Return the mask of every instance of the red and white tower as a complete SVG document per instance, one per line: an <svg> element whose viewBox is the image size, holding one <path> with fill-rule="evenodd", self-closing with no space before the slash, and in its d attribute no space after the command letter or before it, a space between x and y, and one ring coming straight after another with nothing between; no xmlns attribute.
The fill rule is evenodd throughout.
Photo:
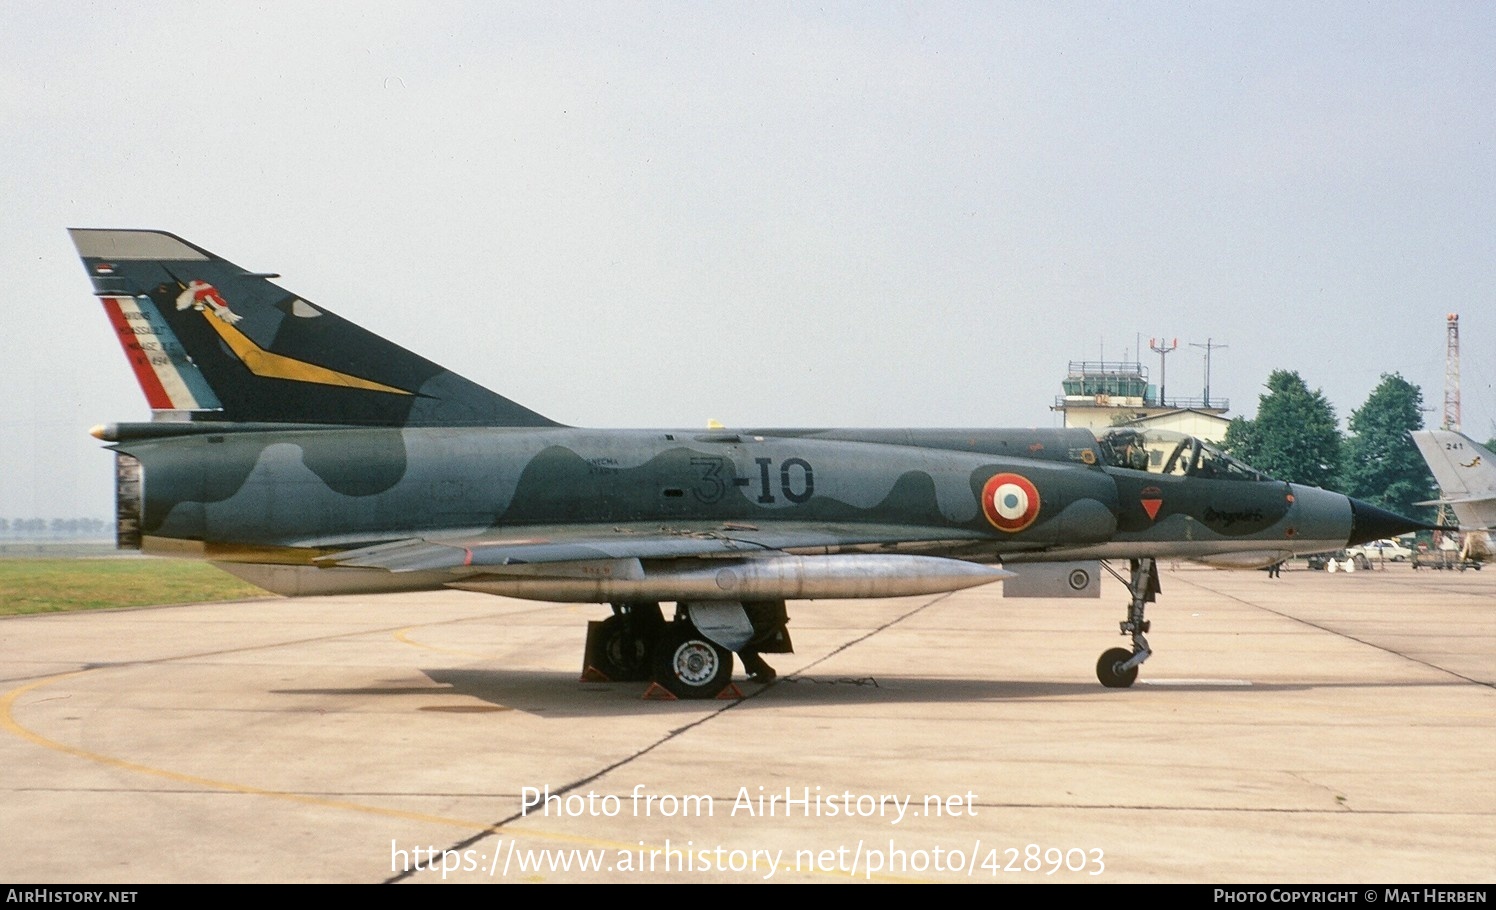
<svg viewBox="0 0 1496 910"><path fill-rule="evenodd" d="M1461 427L1460 406L1459 326L1457 313L1451 313L1446 316L1447 329L1446 367L1442 429L1459 431Z"/></svg>

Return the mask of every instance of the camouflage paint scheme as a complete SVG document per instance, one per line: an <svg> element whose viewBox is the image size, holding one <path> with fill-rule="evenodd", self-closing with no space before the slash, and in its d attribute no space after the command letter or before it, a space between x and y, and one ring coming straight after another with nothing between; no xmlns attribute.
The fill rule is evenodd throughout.
<svg viewBox="0 0 1496 910"><path fill-rule="evenodd" d="M737 605L801 597L867 597L952 590L1007 578L1001 564L1020 566L1111 559L1133 559L1135 607L1154 598L1157 576L1138 582L1139 561L1172 556L1246 568L1379 537L1413 524L1335 493L1274 481L1186 437L1145 440L1138 434L1052 429L589 430L566 427L421 358L270 282L172 235L153 231L73 230L75 244L155 414L152 422L108 425L95 431L120 454L120 543L157 553L200 556L270 590L293 594L459 587L544 600L615 603L676 601L682 624L711 615L742 633L705 632L715 644L745 653L748 624ZM1055 577L1057 594L1077 577Z"/></svg>

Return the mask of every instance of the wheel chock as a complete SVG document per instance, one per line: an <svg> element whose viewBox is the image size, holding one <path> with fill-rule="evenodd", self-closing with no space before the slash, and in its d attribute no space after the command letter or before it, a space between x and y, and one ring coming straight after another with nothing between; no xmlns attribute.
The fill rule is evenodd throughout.
<svg viewBox="0 0 1496 910"><path fill-rule="evenodd" d="M641 697L644 700L669 700L667 701L679 700L677 696L661 685L657 682L651 682L651 684L645 691Z"/></svg>
<svg viewBox="0 0 1496 910"><path fill-rule="evenodd" d="M640 698L644 700L652 700L671 701L680 700L676 695L656 682L652 682ZM713 698L717 700L742 700L745 696L735 683L730 683Z"/></svg>
<svg viewBox="0 0 1496 910"><path fill-rule="evenodd" d="M589 665L584 668L578 682L600 682L604 683L613 681L607 674L594 666Z"/></svg>

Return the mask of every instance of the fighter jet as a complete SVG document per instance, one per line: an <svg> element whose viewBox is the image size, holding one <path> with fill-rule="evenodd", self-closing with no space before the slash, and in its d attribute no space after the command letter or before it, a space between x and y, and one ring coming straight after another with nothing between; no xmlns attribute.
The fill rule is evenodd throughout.
<svg viewBox="0 0 1496 910"><path fill-rule="evenodd" d="M1007 579L1007 595L1095 595L1101 566L1127 584L1128 606L1119 628L1132 647L1106 650L1096 674L1108 688L1130 687L1151 651L1145 609L1160 593L1156 559L1189 559L1220 567L1259 568L1296 554L1331 550L1420 528L1420 524L1334 492L1277 481L1193 437L1117 428L1099 437L1084 429L823 429L593 430L565 426L432 363L251 272L167 232L76 229L71 236L153 413L152 421L104 425L93 430L117 454L117 541L148 553L199 557L270 591L289 595L454 588L543 601L610 604L614 615L590 627L585 664L606 678L652 680L679 697L714 697L730 684L737 653L754 679L773 679L762 654L791 651L786 601L809 598L874 598L946 592Z"/></svg>
<svg viewBox="0 0 1496 910"><path fill-rule="evenodd" d="M1440 488L1442 498L1422 505L1447 504L1454 512L1460 529L1467 532L1467 543L1489 552L1485 533L1496 526L1496 457L1483 446L1455 430L1414 430L1411 435Z"/></svg>

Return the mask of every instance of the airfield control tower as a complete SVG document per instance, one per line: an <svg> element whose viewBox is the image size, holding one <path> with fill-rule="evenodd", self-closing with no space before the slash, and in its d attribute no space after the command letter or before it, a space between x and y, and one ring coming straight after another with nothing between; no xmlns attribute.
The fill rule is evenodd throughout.
<svg viewBox="0 0 1496 910"><path fill-rule="evenodd" d="M1086 428L1099 432L1121 424L1140 425L1186 433L1208 441L1223 439L1228 421L1223 415L1229 410L1229 400L1220 398L1161 397L1157 387L1150 383L1147 368L1139 361L1070 361L1062 384L1063 394L1056 397L1052 410L1063 414L1063 426Z"/></svg>

